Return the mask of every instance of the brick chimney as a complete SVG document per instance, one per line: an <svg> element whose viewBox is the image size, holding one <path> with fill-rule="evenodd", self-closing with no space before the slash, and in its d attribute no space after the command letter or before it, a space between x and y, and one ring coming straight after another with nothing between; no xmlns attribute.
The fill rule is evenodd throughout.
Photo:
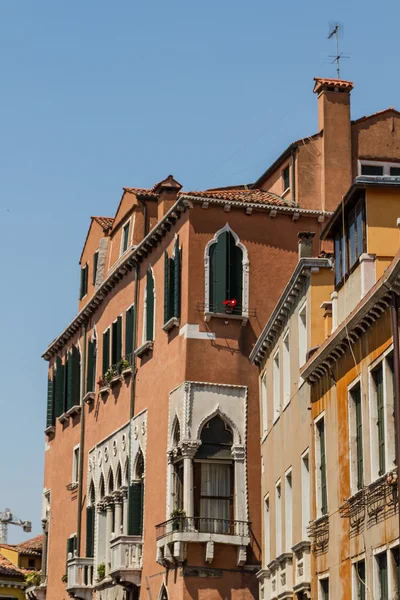
<svg viewBox="0 0 400 600"><path fill-rule="evenodd" d="M303 231L297 233L298 241L298 256L299 260L303 258L311 258L313 255L313 239L315 235L315 232Z"/></svg>
<svg viewBox="0 0 400 600"><path fill-rule="evenodd" d="M158 195L158 221L160 221L163 217L173 205L176 202L178 194L182 187L182 185L174 179L172 175L169 175L166 179L158 183L153 187L152 191Z"/></svg>
<svg viewBox="0 0 400 600"><path fill-rule="evenodd" d="M351 145L350 93L353 88L353 82L335 79L314 78L314 91L318 96L318 129L322 136L321 177L321 206L323 210L334 211L341 200L342 196L346 193L352 182Z"/></svg>

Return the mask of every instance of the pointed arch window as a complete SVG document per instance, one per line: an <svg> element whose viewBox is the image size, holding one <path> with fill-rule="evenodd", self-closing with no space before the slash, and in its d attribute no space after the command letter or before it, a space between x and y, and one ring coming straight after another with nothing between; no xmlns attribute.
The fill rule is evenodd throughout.
<svg viewBox="0 0 400 600"><path fill-rule="evenodd" d="M136 458L134 481L129 487L128 494L128 503L129 507L128 512L128 535L142 535L143 527L143 510L144 488L144 459L142 451L140 449Z"/></svg>
<svg viewBox="0 0 400 600"><path fill-rule="evenodd" d="M95 518L95 494L94 485L92 481L89 490L89 503L86 510L86 557L94 557L94 540Z"/></svg>
<svg viewBox="0 0 400 600"><path fill-rule="evenodd" d="M225 313L248 317L248 252L237 236L230 228L227 223L207 245L205 253L206 286L205 309L206 313Z"/></svg>

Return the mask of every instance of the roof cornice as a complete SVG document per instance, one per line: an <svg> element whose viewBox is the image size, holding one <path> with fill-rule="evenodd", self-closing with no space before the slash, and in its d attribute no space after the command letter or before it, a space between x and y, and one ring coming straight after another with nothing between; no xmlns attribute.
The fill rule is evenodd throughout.
<svg viewBox="0 0 400 600"><path fill-rule="evenodd" d="M250 355L250 361L258 366L275 343L284 326L287 317L296 301L298 295L302 288L304 282L310 275L312 269L327 268L331 268L333 263L327 258L302 258L299 261L275 308L262 332L258 338Z"/></svg>
<svg viewBox="0 0 400 600"><path fill-rule="evenodd" d="M180 217L191 205L189 201L181 196L163 217L137 246L131 248L123 258L115 263L111 271L93 296L63 331L48 347L41 357L48 360L57 353L82 325L86 323L90 317L108 294L120 281L126 275L131 271L135 264L139 263L152 252L153 248L157 245Z"/></svg>

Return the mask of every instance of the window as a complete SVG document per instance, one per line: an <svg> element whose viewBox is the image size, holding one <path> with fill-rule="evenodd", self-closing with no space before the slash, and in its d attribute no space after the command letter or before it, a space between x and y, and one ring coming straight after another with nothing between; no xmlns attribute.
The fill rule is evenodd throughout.
<svg viewBox="0 0 400 600"><path fill-rule="evenodd" d="M334 248L335 256L335 282L337 285L356 263L360 256L364 251L365 246L364 239L364 200L359 200L355 205L346 211L344 227L344 232L342 223L335 237L335 244Z"/></svg>
<svg viewBox="0 0 400 600"><path fill-rule="evenodd" d="M299 310L298 323L298 328L299 360L299 369L306 363L308 344L307 343L307 307L305 303Z"/></svg>
<svg viewBox="0 0 400 600"><path fill-rule="evenodd" d="M325 435L325 423L324 416L317 421L315 428L316 432L316 438L315 442L316 448L316 478L317 486L316 484L317 500L317 516L322 516L326 514L328 509L327 504L327 491L326 468L326 458Z"/></svg>
<svg viewBox="0 0 400 600"><path fill-rule="evenodd" d="M64 410L67 411L73 407L80 404L80 391L81 361L79 349L73 345L71 349L67 353L64 376Z"/></svg>
<svg viewBox="0 0 400 600"><path fill-rule="evenodd" d="M96 279L97 275L98 265L99 251L97 251L94 253L93 260L93 273L92 284L95 285L96 283Z"/></svg>
<svg viewBox="0 0 400 600"><path fill-rule="evenodd" d="M92 339L88 341L88 362L87 373L86 392L95 392L96 367L97 343L95 338Z"/></svg>
<svg viewBox="0 0 400 600"><path fill-rule="evenodd" d="M125 321L125 356L130 357L133 351L134 346L134 342L133 335L134 337L135 313L135 308L133 304L126 312Z"/></svg>
<svg viewBox="0 0 400 600"><path fill-rule="evenodd" d="M134 482L129 486L128 493L128 535L137 535L141 536L143 531L143 510L144 488L144 458L140 448L136 458L135 465Z"/></svg>
<svg viewBox="0 0 400 600"><path fill-rule="evenodd" d="M267 374L265 371L261 380L261 407L262 429L262 436L266 433L268 429L267 410Z"/></svg>
<svg viewBox="0 0 400 600"><path fill-rule="evenodd" d="M377 438L378 446L378 477L384 474L386 470L385 449L385 429L384 406L383 374L383 367L382 362L372 373L373 384L375 393L376 411Z"/></svg>
<svg viewBox="0 0 400 600"><path fill-rule="evenodd" d="M363 161L359 163L359 171L361 175L366 176L400 176L400 165L397 163L392 163L373 161Z"/></svg>
<svg viewBox="0 0 400 600"><path fill-rule="evenodd" d="M365 560L360 560L353 564L353 591L352 596L353 600L366 600L366 579Z"/></svg>
<svg viewBox="0 0 400 600"><path fill-rule="evenodd" d="M308 450L301 456L301 475L302 497L302 536L303 540L308 540L308 528L310 521L310 483L309 460L309 452Z"/></svg>
<svg viewBox="0 0 400 600"><path fill-rule="evenodd" d="M103 375L107 372L110 367L110 329L108 328L103 334L103 356L102 365Z"/></svg>
<svg viewBox="0 0 400 600"><path fill-rule="evenodd" d="M230 231L224 231L218 235L217 242L212 244L209 251L210 270L209 283L209 306L207 307L210 312L221 313L229 313L241 315L243 308L243 250L238 246L234 236Z"/></svg>
<svg viewBox="0 0 400 600"><path fill-rule="evenodd" d="M319 582L319 600L329 600L329 579L327 576L326 578L320 579Z"/></svg>
<svg viewBox="0 0 400 600"><path fill-rule="evenodd" d="M284 168L283 172L282 170L283 186L283 192L290 188L290 167L288 166Z"/></svg>
<svg viewBox="0 0 400 600"><path fill-rule="evenodd" d="M77 536L74 534L67 539L67 551L66 555L67 561L72 558L74 557L76 549L77 541Z"/></svg>
<svg viewBox="0 0 400 600"><path fill-rule="evenodd" d="M273 388L274 410L274 422L279 418L280 412L280 369L279 350L275 355L273 359Z"/></svg>
<svg viewBox="0 0 400 600"><path fill-rule="evenodd" d="M358 383L353 386L349 392L349 410L350 442L350 468L351 490L353 494L364 486L363 448L363 437L362 414L362 400L360 384Z"/></svg>
<svg viewBox="0 0 400 600"><path fill-rule="evenodd" d="M280 481L276 484L275 497L275 518L276 540L276 544L275 555L280 556L282 552L282 513L281 500L282 502L281 495L281 485Z"/></svg>
<svg viewBox="0 0 400 600"><path fill-rule="evenodd" d="M263 551L264 563L264 567L267 567L270 561L270 513L269 496L264 498L264 547Z"/></svg>
<svg viewBox="0 0 400 600"><path fill-rule="evenodd" d="M400 571L399 550L398 546L391 549L390 553L391 565L391 570L392 574L391 579L391 598L400 598Z"/></svg>
<svg viewBox="0 0 400 600"><path fill-rule="evenodd" d="M292 471L290 471L285 474L285 528L286 548L285 552L291 552L292 544L292 513L293 509L292 504Z"/></svg>
<svg viewBox="0 0 400 600"><path fill-rule="evenodd" d="M362 164L361 167L361 173L362 175L373 176L382 176L383 174L383 166L376 165Z"/></svg>
<svg viewBox="0 0 400 600"><path fill-rule="evenodd" d="M72 478L72 483L76 483L78 482L79 468L79 445L78 445L74 447L73 452L73 459Z"/></svg>
<svg viewBox="0 0 400 600"><path fill-rule="evenodd" d="M130 222L129 220L123 227L122 229L121 240L121 244L120 253L121 255L127 251L129 243Z"/></svg>
<svg viewBox="0 0 400 600"><path fill-rule="evenodd" d="M154 337L154 301L155 295L154 278L151 269L148 269L146 276L146 288L145 292L144 313L144 342L153 341Z"/></svg>
<svg viewBox="0 0 400 600"><path fill-rule="evenodd" d="M85 265L85 266L81 268L81 272L80 291L80 300L81 300L86 296L88 288L88 264Z"/></svg>
<svg viewBox="0 0 400 600"><path fill-rule="evenodd" d="M118 316L116 320L112 323L112 363L115 367L121 359L122 349L122 316Z"/></svg>
<svg viewBox="0 0 400 600"><path fill-rule="evenodd" d="M400 176L400 167L390 167L390 175L393 176Z"/></svg>
<svg viewBox="0 0 400 600"><path fill-rule="evenodd" d="M287 333L283 341L283 404L284 408L290 401L291 382L290 379L290 356L289 337L289 333Z"/></svg>
<svg viewBox="0 0 400 600"><path fill-rule="evenodd" d="M48 379L47 396L47 405L46 424L46 428L51 427L55 425L55 411L54 394L55 386L53 385L54 381L54 377L52 378L49 373Z"/></svg>
<svg viewBox="0 0 400 600"><path fill-rule="evenodd" d="M169 258L167 251L165 251L164 258L165 265L164 270L164 323L166 323L172 318L179 318L180 316L181 275L181 252L179 246L179 237L177 236L175 240L174 248L172 258Z"/></svg>
<svg viewBox="0 0 400 600"><path fill-rule="evenodd" d="M377 600L389 600L388 586L388 582L387 555L385 551L375 556L376 566L376 582Z"/></svg>
<svg viewBox="0 0 400 600"><path fill-rule="evenodd" d="M194 499L195 515L198 515L197 529L202 532L228 534L232 532L234 479L231 452L233 441L232 431L219 416L215 416L203 426L200 438L202 443L196 453L194 467L195 494Z"/></svg>
<svg viewBox="0 0 400 600"><path fill-rule="evenodd" d="M89 490L89 504L86 510L86 557L94 558L94 540L95 518L96 513L95 502L95 494L93 482L92 483Z"/></svg>

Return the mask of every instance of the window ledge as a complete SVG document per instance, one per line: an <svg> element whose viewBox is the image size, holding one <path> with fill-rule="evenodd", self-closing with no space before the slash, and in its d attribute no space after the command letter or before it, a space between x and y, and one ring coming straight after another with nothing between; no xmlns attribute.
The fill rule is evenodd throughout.
<svg viewBox="0 0 400 600"><path fill-rule="evenodd" d="M55 433L55 425L52 425L48 427L44 430L44 433L48 436L49 436Z"/></svg>
<svg viewBox="0 0 400 600"><path fill-rule="evenodd" d="M132 367L130 366L122 370L121 375L125 378L131 375L132 373Z"/></svg>
<svg viewBox="0 0 400 600"><path fill-rule="evenodd" d="M69 419L69 417L67 413L66 412L64 413L58 417L58 420L62 425L65 421L66 423Z"/></svg>
<svg viewBox="0 0 400 600"><path fill-rule="evenodd" d="M153 350L154 342L152 341L147 341L135 350L135 356L141 357L152 350Z"/></svg>
<svg viewBox="0 0 400 600"><path fill-rule="evenodd" d="M79 405L73 405L66 413L67 418L72 417L80 413L81 411L81 406Z"/></svg>
<svg viewBox="0 0 400 600"><path fill-rule="evenodd" d="M293 553L305 552L303 551L305 550L309 550L311 547L311 542L308 540L302 540L294 545L292 548Z"/></svg>
<svg viewBox="0 0 400 600"><path fill-rule="evenodd" d="M88 405L92 404L93 401L94 403L95 396L95 392L91 391L86 393L83 399L85 403L89 404Z"/></svg>
<svg viewBox="0 0 400 600"><path fill-rule="evenodd" d="M110 390L110 387L107 385L102 387L99 390L99 394L102 396L109 394Z"/></svg>
<svg viewBox="0 0 400 600"><path fill-rule="evenodd" d="M206 311L205 314L204 318L205 322L209 322L212 318L216 318L226 320L226 321L233 320L241 321L242 323L242 327L246 325L249 319L248 315L246 314L238 315L227 313L220 313L210 312Z"/></svg>
<svg viewBox="0 0 400 600"><path fill-rule="evenodd" d="M180 325L180 319L174 316L175 317L170 318L162 327L163 331L168 332L175 327L179 327Z"/></svg>
<svg viewBox="0 0 400 600"><path fill-rule="evenodd" d="M110 380L109 384L111 388L115 386L119 383L122 381L120 380L122 380L120 375L116 375Z"/></svg>
<svg viewBox="0 0 400 600"><path fill-rule="evenodd" d="M78 482L72 482L66 486L68 491L72 491L71 492L75 491L78 487Z"/></svg>

